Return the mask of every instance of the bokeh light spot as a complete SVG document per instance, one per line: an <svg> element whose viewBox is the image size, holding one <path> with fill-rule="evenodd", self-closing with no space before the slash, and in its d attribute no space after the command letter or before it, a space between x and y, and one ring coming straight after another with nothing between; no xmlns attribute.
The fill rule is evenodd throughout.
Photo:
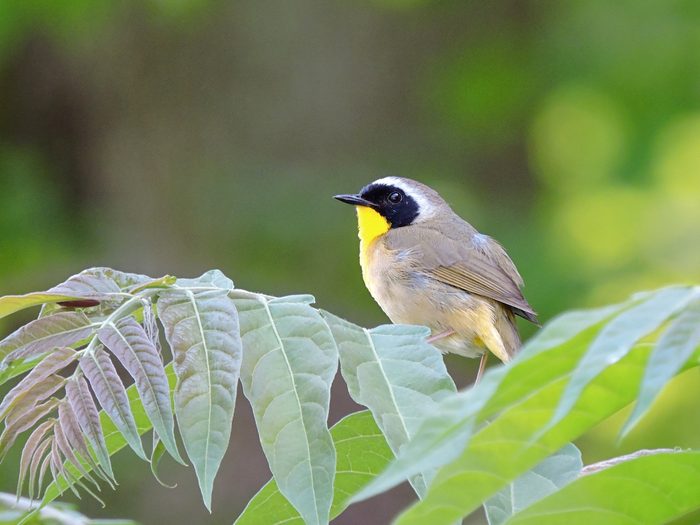
<svg viewBox="0 0 700 525"><path fill-rule="evenodd" d="M550 95L534 122L531 133L531 163L536 173L548 186L558 191L578 191L585 185L611 179L625 154L626 138L625 123L618 105L612 99L601 92L589 87L577 85L564 87Z"/></svg>

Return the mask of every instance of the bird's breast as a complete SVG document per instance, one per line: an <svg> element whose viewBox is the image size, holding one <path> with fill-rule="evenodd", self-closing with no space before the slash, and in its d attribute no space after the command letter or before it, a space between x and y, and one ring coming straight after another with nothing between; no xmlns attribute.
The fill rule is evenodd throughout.
<svg viewBox="0 0 700 525"><path fill-rule="evenodd" d="M428 281L423 274L414 270L415 259L410 251L400 251L388 249L382 236L367 242L361 240L360 251L360 258L363 279L367 288L375 300L394 323L416 323L419 318L416 314L418 310L426 307L431 294L427 293Z"/></svg>

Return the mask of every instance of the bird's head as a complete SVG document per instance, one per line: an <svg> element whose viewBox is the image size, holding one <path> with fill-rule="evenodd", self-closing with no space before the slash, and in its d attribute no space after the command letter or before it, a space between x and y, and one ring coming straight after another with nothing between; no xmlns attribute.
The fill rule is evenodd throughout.
<svg viewBox="0 0 700 525"><path fill-rule="evenodd" d="M437 192L425 185L411 179L396 177L384 177L365 186L356 194L335 195L336 200L353 205L357 208L360 239L368 242L392 229L404 227L423 222L435 217L447 205Z"/></svg>

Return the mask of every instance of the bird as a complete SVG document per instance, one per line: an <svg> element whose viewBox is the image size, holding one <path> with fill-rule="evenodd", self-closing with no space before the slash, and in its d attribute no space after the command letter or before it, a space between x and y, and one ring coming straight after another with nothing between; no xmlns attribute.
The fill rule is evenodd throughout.
<svg viewBox="0 0 700 525"><path fill-rule="evenodd" d="M335 199L354 206L356 210L360 243L360 263L363 280L372 297L393 323L427 326L431 331L428 341L443 353L452 353L471 358L481 357L475 384L480 381L490 353L506 364L520 349L521 342L515 318L519 316L539 325L537 315L522 293L524 282L515 265L502 246L494 239L477 231L472 225L460 217L435 190L422 183L408 178L391 176L378 179L363 187L359 193L335 195Z"/></svg>

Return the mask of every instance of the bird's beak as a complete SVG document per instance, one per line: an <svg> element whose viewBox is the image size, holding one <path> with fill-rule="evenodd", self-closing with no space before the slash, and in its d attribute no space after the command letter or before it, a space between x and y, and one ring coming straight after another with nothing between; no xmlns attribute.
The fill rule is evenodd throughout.
<svg viewBox="0 0 700 525"><path fill-rule="evenodd" d="M345 203L350 204L357 206L363 206L373 208L378 207L373 203L365 199L358 195L354 194L343 194L339 195L335 195L334 198L340 201Z"/></svg>

